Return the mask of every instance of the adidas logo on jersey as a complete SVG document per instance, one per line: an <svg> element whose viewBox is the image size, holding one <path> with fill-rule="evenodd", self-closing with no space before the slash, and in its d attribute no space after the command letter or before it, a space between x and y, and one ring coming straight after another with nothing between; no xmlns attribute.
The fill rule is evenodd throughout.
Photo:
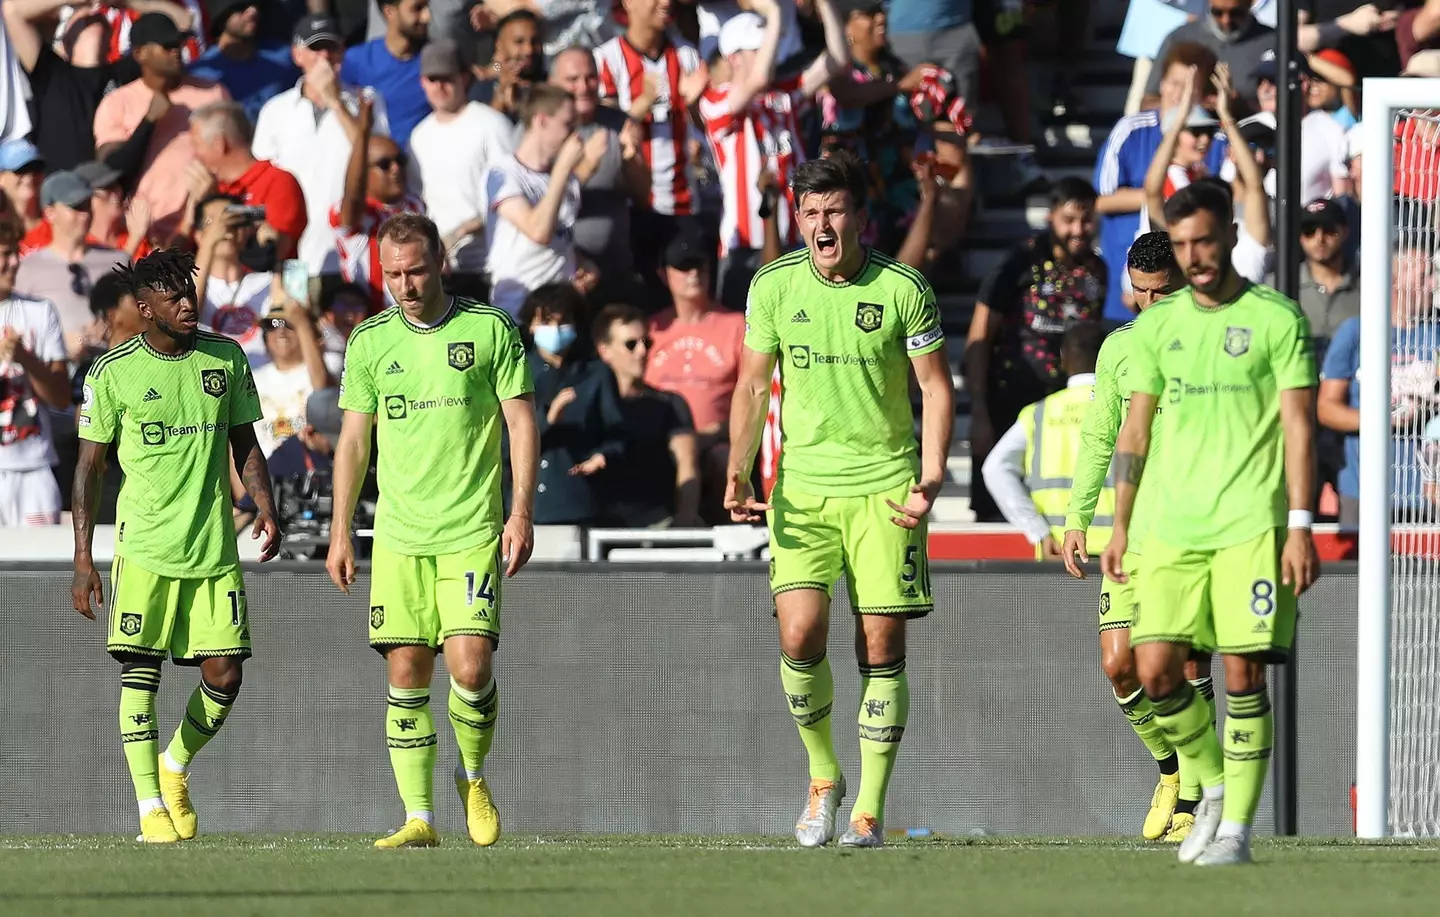
<svg viewBox="0 0 1440 917"><path fill-rule="evenodd" d="M150 388L143 397L143 402L149 402L161 400L161 395L154 388Z"/></svg>
<svg viewBox="0 0 1440 917"><path fill-rule="evenodd" d="M903 589L901 594L903 598L912 599L917 598L917 591L914 585L908 585Z"/></svg>
<svg viewBox="0 0 1440 917"><path fill-rule="evenodd" d="M404 371L398 361L393 361L386 370L387 375L404 373Z"/></svg>
<svg viewBox="0 0 1440 917"><path fill-rule="evenodd" d="M810 321L805 311L802 309L793 316L792 323L809 323Z"/></svg>
<svg viewBox="0 0 1440 917"><path fill-rule="evenodd" d="M1174 339L1168 348L1168 352L1176 352L1181 351L1184 349L1180 339Z"/></svg>

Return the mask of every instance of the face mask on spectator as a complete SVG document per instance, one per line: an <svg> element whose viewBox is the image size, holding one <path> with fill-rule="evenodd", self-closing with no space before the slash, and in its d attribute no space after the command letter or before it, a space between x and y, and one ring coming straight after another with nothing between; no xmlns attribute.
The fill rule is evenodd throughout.
<svg viewBox="0 0 1440 917"><path fill-rule="evenodd" d="M562 354L573 344L577 337L576 327L572 324L562 325L541 325L534 328L533 335L536 346L545 351L552 354Z"/></svg>
<svg viewBox="0 0 1440 917"><path fill-rule="evenodd" d="M242 248L237 255L237 260L245 267L254 272L273 272L277 262L277 254L275 243L271 241L261 245L253 245Z"/></svg>

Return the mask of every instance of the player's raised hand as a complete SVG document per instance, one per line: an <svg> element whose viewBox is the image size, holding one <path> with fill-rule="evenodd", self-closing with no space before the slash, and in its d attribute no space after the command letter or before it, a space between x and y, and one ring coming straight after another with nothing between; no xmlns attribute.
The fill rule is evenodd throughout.
<svg viewBox="0 0 1440 917"><path fill-rule="evenodd" d="M1128 540L1126 532L1118 526L1113 531L1110 541L1101 556L1101 567L1103 575L1118 583L1128 583L1128 577L1123 568L1123 559L1128 547Z"/></svg>
<svg viewBox="0 0 1440 917"><path fill-rule="evenodd" d="M1087 579L1087 574L1079 565L1090 561L1086 548L1086 532L1072 529L1065 532L1061 555L1065 568L1072 577L1079 579Z"/></svg>
<svg viewBox="0 0 1440 917"><path fill-rule="evenodd" d="M1308 529L1294 528L1288 530L1287 539L1282 551L1281 561L1282 581L1284 585L1293 586L1295 596L1299 596L1317 581L1320 571L1320 565L1311 533Z"/></svg>
<svg viewBox="0 0 1440 917"><path fill-rule="evenodd" d="M732 471L727 484L723 505L730 514L733 522L764 522L763 513L773 508L770 504L757 501L751 489L748 475L742 472Z"/></svg>
<svg viewBox="0 0 1440 917"><path fill-rule="evenodd" d="M265 562L273 559L278 554L281 540L281 532L277 522L264 511L257 513L252 529L252 540L261 538L262 534L266 537L261 548L260 562Z"/></svg>
<svg viewBox="0 0 1440 917"><path fill-rule="evenodd" d="M512 513L506 522L502 535L502 552L505 562L505 575L512 578L530 559L534 544L533 520L528 515L519 515Z"/></svg>
<svg viewBox="0 0 1440 917"><path fill-rule="evenodd" d="M99 576L92 563L85 561L77 561L72 580L72 600L74 609L88 619L95 620L95 613L91 606L92 598L95 607L104 607L103 585Z"/></svg>
<svg viewBox="0 0 1440 917"><path fill-rule="evenodd" d="M896 515L891 517L891 523L904 528L915 529L930 512L941 487L941 481L922 481L912 486L904 504L898 504L886 498L886 504Z"/></svg>
<svg viewBox="0 0 1440 917"><path fill-rule="evenodd" d="M335 585L345 594L349 594L349 588L356 580L354 548L348 532L336 527L333 532L326 562L326 569Z"/></svg>

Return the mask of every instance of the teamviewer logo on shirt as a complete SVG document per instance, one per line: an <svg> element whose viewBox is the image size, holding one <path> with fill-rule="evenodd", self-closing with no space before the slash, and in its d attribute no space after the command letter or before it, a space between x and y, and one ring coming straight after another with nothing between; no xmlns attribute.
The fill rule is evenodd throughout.
<svg viewBox="0 0 1440 917"><path fill-rule="evenodd" d="M789 347L792 364L796 369L809 369L811 362L811 351L808 345L792 345Z"/></svg>
<svg viewBox="0 0 1440 917"><path fill-rule="evenodd" d="M164 422L143 422L140 427L143 445L163 445L166 440L166 432Z"/></svg>
<svg viewBox="0 0 1440 917"><path fill-rule="evenodd" d="M391 395L385 397L385 408L387 418L391 420L399 420L408 417L408 407L405 396L401 395Z"/></svg>

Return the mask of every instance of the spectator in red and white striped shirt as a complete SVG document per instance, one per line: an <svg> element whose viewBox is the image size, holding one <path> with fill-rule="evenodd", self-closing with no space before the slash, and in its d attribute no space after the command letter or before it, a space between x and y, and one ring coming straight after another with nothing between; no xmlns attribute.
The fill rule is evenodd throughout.
<svg viewBox="0 0 1440 917"><path fill-rule="evenodd" d="M390 137L372 134L374 115L372 97L362 96L356 121L345 125L352 144L342 200L330 209L330 224L334 229L341 274L345 280L368 287L372 292L373 308L377 310L393 301L384 283L379 264L377 235L381 225L390 217L402 213L425 213L424 204L407 190L407 156Z"/></svg>
<svg viewBox="0 0 1440 917"><path fill-rule="evenodd" d="M658 285L658 271L665 241L684 231L702 230L693 216L699 212L698 194L687 142L689 131L687 108L698 100L709 78L695 48L669 31L673 0L622 0L627 19L626 31L595 49L601 97L628 114L640 127L639 153L652 174L647 198L633 209L631 227L636 269L642 278Z"/></svg>
<svg viewBox="0 0 1440 917"><path fill-rule="evenodd" d="M698 107L719 168L724 196L724 213L721 225L721 300L732 309L743 309L750 279L759 267L764 228L758 178L763 171L774 173L781 188L787 187L791 170L805 159L798 118L803 106L832 78L842 72L848 59L842 23L829 0L820 0L815 4L825 32L827 51L798 76L776 82L774 72L782 20L775 0L751 0L751 10L727 20L719 35L719 52L729 65L730 79L705 91ZM801 241L789 205L778 203L779 228L782 246L790 249Z"/></svg>

